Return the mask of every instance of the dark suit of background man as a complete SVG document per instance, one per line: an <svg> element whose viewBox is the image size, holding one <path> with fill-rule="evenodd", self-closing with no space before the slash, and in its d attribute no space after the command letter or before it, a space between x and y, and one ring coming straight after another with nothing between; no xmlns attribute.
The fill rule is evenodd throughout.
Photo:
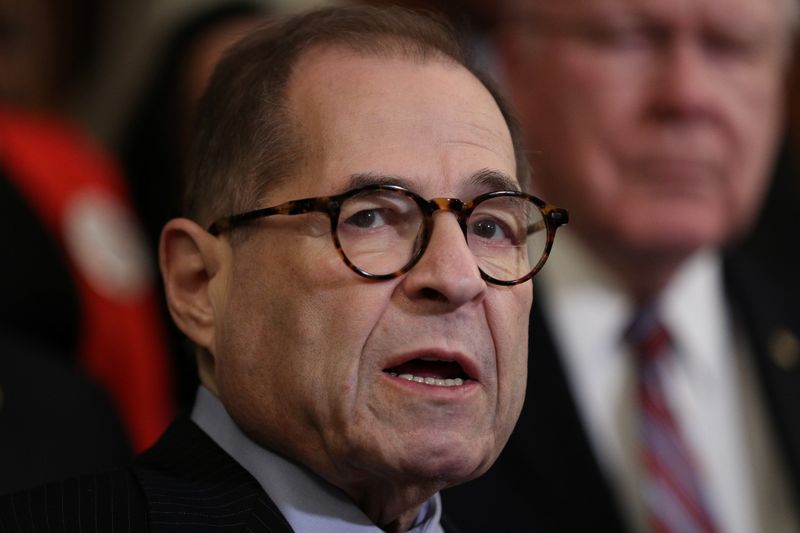
<svg viewBox="0 0 800 533"><path fill-rule="evenodd" d="M782 121L782 85L798 8L793 0L532 0L508 2L498 45L504 76L521 117L534 170L534 190L571 211L571 223L538 286L532 318L528 393L521 418L502 456L486 476L443 499L465 530L486 531L477 502L491 509L492 531L523 530L539 525L545 531L669 531L655 516L675 520L685 510L704 514L711 522L696 530L685 523L676 530L743 532L800 530L800 370L797 338L800 316L794 276L779 278L772 257L749 257L725 251L751 224L765 190ZM654 437L651 405L636 376L649 364L625 333L639 311L659 318L670 341L655 368L672 425L672 443ZM680 454L693 482L693 500L675 490L684 488L655 445ZM667 490L647 492L656 483L673 483ZM798 245L794 242L769 244L775 248Z"/></svg>
<svg viewBox="0 0 800 533"><path fill-rule="evenodd" d="M497 97L466 64L457 40L442 23L404 11L355 8L323 10L265 25L237 45L219 64L200 108L187 195L186 217L169 221L161 235L160 258L170 310L177 324L196 345L201 387L190 419L181 419L130 469L52 485L0 500L0 530L141 531L199 531L224 527L237 531L441 531L439 489L477 477L491 465L509 436L523 403L527 357L527 321L532 295L529 280L546 258L557 226L566 222L566 213L520 191L528 182L516 128Z"/></svg>

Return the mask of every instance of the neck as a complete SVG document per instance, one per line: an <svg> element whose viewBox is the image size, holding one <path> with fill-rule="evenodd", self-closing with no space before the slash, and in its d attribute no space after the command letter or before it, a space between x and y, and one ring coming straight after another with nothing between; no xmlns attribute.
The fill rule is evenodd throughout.
<svg viewBox="0 0 800 533"><path fill-rule="evenodd" d="M380 483L371 483L367 486L345 488L345 492L353 499L356 504L375 524L388 533L402 533L409 530L413 526L423 504L442 488L441 483L429 484L418 484L399 486L391 481Z"/></svg>

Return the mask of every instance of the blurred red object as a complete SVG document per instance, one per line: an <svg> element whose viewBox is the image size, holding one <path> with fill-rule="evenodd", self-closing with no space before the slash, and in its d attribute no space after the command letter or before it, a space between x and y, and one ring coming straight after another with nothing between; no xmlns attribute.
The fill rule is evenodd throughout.
<svg viewBox="0 0 800 533"><path fill-rule="evenodd" d="M76 363L110 393L128 430L135 453L146 449L159 437L174 415L173 385L163 326L160 320L153 268L138 221L133 213L125 183L114 161L75 127L52 116L21 112L0 106L0 164L11 183L29 203L66 258L79 300L80 310Z"/></svg>

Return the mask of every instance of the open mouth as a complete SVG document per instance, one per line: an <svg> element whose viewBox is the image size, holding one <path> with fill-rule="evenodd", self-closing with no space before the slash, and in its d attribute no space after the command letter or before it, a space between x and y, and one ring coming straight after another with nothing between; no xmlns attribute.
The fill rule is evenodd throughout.
<svg viewBox="0 0 800 533"><path fill-rule="evenodd" d="M428 385L443 387L455 387L464 385L470 378L458 362L425 357L419 357L403 363L397 366L383 370L393 377Z"/></svg>

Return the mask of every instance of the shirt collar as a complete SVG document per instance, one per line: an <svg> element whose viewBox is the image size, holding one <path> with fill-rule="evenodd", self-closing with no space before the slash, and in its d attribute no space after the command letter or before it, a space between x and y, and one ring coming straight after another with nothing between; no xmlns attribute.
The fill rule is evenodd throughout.
<svg viewBox="0 0 800 533"><path fill-rule="evenodd" d="M582 363L600 368L609 363L608 357L616 356L620 350L621 333L631 318L633 311L632 303L625 289L616 276L609 270L569 231L564 231L541 273L541 287L536 288L543 294L542 303L555 334L567 355L585 354L588 358Z"/></svg>
<svg viewBox="0 0 800 533"><path fill-rule="evenodd" d="M688 358L684 363L692 366L692 371L704 374L718 372L720 368L734 351L730 334L732 330L725 294L721 259L719 255L705 250L697 253L685 262L660 298L659 308L663 322L671 333L678 354L688 354Z"/></svg>
<svg viewBox="0 0 800 533"><path fill-rule="evenodd" d="M224 450L247 470L263 488L295 531L324 531L334 533L383 533L353 502L345 493L302 466L287 459L257 444L241 431L231 418L220 400L202 385L198 390L191 418L204 431ZM424 504L410 533L440 533L441 502L438 492Z"/></svg>
<svg viewBox="0 0 800 533"><path fill-rule="evenodd" d="M634 312L634 306L623 285L576 237L566 232L559 234L559 242L542 273L546 311L554 315L558 338L575 345L567 348L580 353L617 354L623 340L621 336ZM670 332L676 347L684 362L700 372L715 372L721 363L719 359L734 350L729 341L731 328L724 288L721 257L710 250L701 250L685 261L659 296L657 305L661 319ZM601 350L592 350L599 346L606 348ZM555 296L548 300L547 295Z"/></svg>

